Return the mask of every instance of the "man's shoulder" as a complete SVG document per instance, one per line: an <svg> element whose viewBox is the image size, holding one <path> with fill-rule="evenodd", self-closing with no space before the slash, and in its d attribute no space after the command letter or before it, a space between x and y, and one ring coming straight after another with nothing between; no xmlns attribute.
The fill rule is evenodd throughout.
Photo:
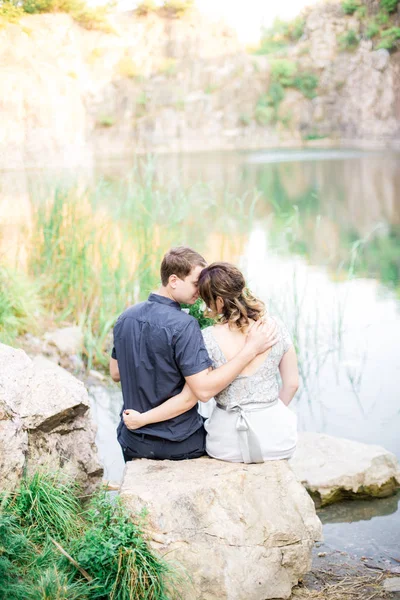
<svg viewBox="0 0 400 600"><path fill-rule="evenodd" d="M139 303L131 306L126 309L118 318L117 322L121 322L125 320L125 319L134 318L138 317L144 310L147 302L141 302Z"/></svg>

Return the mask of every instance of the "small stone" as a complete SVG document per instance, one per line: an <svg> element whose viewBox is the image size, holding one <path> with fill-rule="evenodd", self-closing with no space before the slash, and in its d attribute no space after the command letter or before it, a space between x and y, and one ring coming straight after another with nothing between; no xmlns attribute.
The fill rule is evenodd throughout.
<svg viewBox="0 0 400 600"><path fill-rule="evenodd" d="M328 554L325 552L321 552L316 556L320 557L324 557Z"/></svg>
<svg viewBox="0 0 400 600"><path fill-rule="evenodd" d="M95 378L101 380L99 381L103 381L107 378L103 374L97 371L93 370L89 370L89 375Z"/></svg>
<svg viewBox="0 0 400 600"><path fill-rule="evenodd" d="M389 578L384 581L383 586L385 590L391 593L396 592L400 592L400 577L395 577L393 578Z"/></svg>

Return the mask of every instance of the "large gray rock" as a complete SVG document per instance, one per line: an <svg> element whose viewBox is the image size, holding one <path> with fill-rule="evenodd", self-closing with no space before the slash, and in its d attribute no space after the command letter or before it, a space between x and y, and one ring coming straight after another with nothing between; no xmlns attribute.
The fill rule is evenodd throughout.
<svg viewBox="0 0 400 600"><path fill-rule="evenodd" d="M72 355L80 353L82 349L84 338L82 329L78 326L71 326L69 327L60 328L45 334L45 340L51 345L55 346L61 354Z"/></svg>
<svg viewBox="0 0 400 600"><path fill-rule="evenodd" d="M133 514L145 507L147 511L148 534L155 548L182 564L192 581L184 593L185 600L264 600L272 598L290 598L292 586L310 569L312 545L321 537L321 525L310 497L297 480L286 461L275 461L251 465L228 463L207 458L175 462L139 460L127 463L120 493L123 501Z"/></svg>
<svg viewBox="0 0 400 600"><path fill-rule="evenodd" d="M317 504L326 505L342 499L356 496L363 497L383 497L391 495L400 485L400 472L397 457L380 446L361 443L324 434L306 432L299 435L299 439L295 455L291 460L290 464L296 475L314 498Z"/></svg>
<svg viewBox="0 0 400 600"><path fill-rule="evenodd" d="M34 471L40 466L48 467L52 470L61 469L77 478L87 490L91 489L99 480L103 471L97 457L97 450L94 443L95 429L90 417L88 394L83 384L63 369L43 358L32 362L23 351L0 344L0 363L3 367L0 371L0 477L3 489L12 489L18 482L25 468L30 472Z"/></svg>

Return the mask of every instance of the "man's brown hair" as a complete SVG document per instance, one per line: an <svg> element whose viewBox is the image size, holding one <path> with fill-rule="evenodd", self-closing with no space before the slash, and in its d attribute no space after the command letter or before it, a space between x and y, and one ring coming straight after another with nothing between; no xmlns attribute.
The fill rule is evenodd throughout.
<svg viewBox="0 0 400 600"><path fill-rule="evenodd" d="M194 267L199 266L205 267L207 264L204 258L198 253L189 247L182 246L178 247L172 248L165 254L161 264L160 272L162 285L165 286L168 284L169 277L174 274L181 279L183 279L188 276Z"/></svg>

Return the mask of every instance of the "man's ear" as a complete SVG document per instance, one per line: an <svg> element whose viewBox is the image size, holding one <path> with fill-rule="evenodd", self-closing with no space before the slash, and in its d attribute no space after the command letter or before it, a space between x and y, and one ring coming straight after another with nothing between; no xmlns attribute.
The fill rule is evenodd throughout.
<svg viewBox="0 0 400 600"><path fill-rule="evenodd" d="M171 274L168 280L169 285L174 289L176 288L176 286L178 278L175 274Z"/></svg>

